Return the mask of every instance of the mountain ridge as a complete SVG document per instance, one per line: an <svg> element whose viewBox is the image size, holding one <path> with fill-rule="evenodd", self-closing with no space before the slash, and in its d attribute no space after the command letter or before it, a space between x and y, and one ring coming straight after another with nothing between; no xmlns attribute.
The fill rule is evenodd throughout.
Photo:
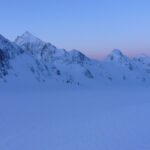
<svg viewBox="0 0 150 150"><path fill-rule="evenodd" d="M30 33L26 32L22 35L17 37L15 41L11 42L1 35L0 36L0 81L11 82L8 80L14 80L17 82L21 81L22 85L26 81L30 80L31 84L33 82L48 83L52 81L60 82L79 85L82 84L121 84L119 85L128 84L144 84L149 85L150 81L150 58L147 56L143 56L131 58L125 55L119 50L115 49L103 60L98 60L92 59L88 57L81 52L77 50L67 51L64 49L59 49L50 43L41 40ZM11 57L7 57L8 54Z"/></svg>

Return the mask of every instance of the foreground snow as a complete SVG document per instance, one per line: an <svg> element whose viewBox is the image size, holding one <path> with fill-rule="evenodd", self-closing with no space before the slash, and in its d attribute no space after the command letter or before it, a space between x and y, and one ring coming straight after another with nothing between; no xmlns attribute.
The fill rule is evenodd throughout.
<svg viewBox="0 0 150 150"><path fill-rule="evenodd" d="M28 90L24 91L20 90L14 92L1 90L0 97L0 149L3 150L72 150L143 150L150 150L150 118L149 120L150 113L150 99L149 88L112 88L86 89L71 89L69 88L65 90L51 90L49 89L41 91L36 90L32 91Z"/></svg>

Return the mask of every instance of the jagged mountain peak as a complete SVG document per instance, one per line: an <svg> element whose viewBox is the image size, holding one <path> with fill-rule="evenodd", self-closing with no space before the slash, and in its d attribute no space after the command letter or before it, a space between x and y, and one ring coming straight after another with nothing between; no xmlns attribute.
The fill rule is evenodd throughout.
<svg viewBox="0 0 150 150"><path fill-rule="evenodd" d="M84 55L85 56L84 54L79 51L75 49L74 49L70 51L70 54L76 55L76 56L80 55Z"/></svg>
<svg viewBox="0 0 150 150"><path fill-rule="evenodd" d="M31 54L34 58L39 60L43 60L47 62L55 62L53 61L58 60L58 58L62 60L63 58L64 56L65 58L66 51L62 49L58 49L53 45L50 43L45 42L31 34L30 32L26 32L20 36L19 35L15 41L15 43L21 47L25 52Z"/></svg>
<svg viewBox="0 0 150 150"><path fill-rule="evenodd" d="M9 43L10 43L10 41L4 37L4 36L0 34L0 44Z"/></svg>
<svg viewBox="0 0 150 150"><path fill-rule="evenodd" d="M23 33L23 35L28 36L35 36L33 34L28 31L27 31Z"/></svg>
<svg viewBox="0 0 150 150"><path fill-rule="evenodd" d="M33 35L29 32L26 32L22 35L17 37L17 40L16 38L15 43L21 47L25 52L28 52L34 55L36 58L41 59L41 58L48 61L57 60L59 59L64 60L64 59L69 60L73 62L80 62L80 63L86 60L88 60L88 57L87 57L82 53L80 51L76 50L75 49L69 52L63 49L59 49L54 46L50 43L43 42L43 41Z"/></svg>
<svg viewBox="0 0 150 150"><path fill-rule="evenodd" d="M123 52L122 54L121 50L117 49L113 49L111 53L112 55L116 55L123 56Z"/></svg>
<svg viewBox="0 0 150 150"><path fill-rule="evenodd" d="M80 52L80 51L74 49L69 52L69 53L71 57L73 62L82 63L86 61L90 60L87 56Z"/></svg>
<svg viewBox="0 0 150 150"><path fill-rule="evenodd" d="M117 49L113 49L115 50L112 50L111 54L109 54L106 58L106 60L113 61L119 61L124 62L122 61L127 61L129 58L120 51L122 50Z"/></svg>
<svg viewBox="0 0 150 150"><path fill-rule="evenodd" d="M49 43L47 43L43 41L29 32L28 31L24 33L20 36L18 36L14 42L24 50L25 52L30 53L36 56L38 55L39 58L41 54L42 49L43 50L46 50L51 48L51 50L53 46Z"/></svg>
<svg viewBox="0 0 150 150"><path fill-rule="evenodd" d="M16 55L17 54L19 54L23 52L21 48L14 43L10 41L0 34L0 49L3 51L8 53L10 57L12 57Z"/></svg>
<svg viewBox="0 0 150 150"><path fill-rule="evenodd" d="M28 43L32 43L33 44L34 43L36 44L41 43L45 43L37 37L30 33L30 32L27 31L24 33L20 36L19 36L15 39L15 43L19 45L22 45Z"/></svg>

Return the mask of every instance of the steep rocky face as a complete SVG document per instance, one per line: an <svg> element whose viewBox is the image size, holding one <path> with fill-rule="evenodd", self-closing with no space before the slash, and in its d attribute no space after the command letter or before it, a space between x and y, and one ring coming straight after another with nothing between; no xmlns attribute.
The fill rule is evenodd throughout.
<svg viewBox="0 0 150 150"><path fill-rule="evenodd" d="M26 32L22 35L17 37L15 41L15 43L21 47L25 52L30 53L39 60L52 63L58 61L62 63L77 63L82 64L90 59L85 56L85 55L80 52L76 50L71 50L73 51L68 52L64 49L59 49L52 45L52 44L44 42L38 38L34 36L30 33L28 32Z"/></svg>
<svg viewBox="0 0 150 150"><path fill-rule="evenodd" d="M11 58L14 57L16 56L14 55L18 55L22 53L23 53L23 51L19 46L12 42L11 42L5 38L1 35L0 36L0 49L8 53L8 54Z"/></svg>
<svg viewBox="0 0 150 150"><path fill-rule="evenodd" d="M106 60L112 63L114 63L119 66L128 68L128 70L133 71L136 67L136 66L132 60L125 55L119 50L118 49L114 49L111 54L107 56Z"/></svg>
<svg viewBox="0 0 150 150"><path fill-rule="evenodd" d="M140 55L142 56L139 56L135 58L133 58L133 61L144 66L149 66L150 68L150 57L149 57L145 55Z"/></svg>
<svg viewBox="0 0 150 150"><path fill-rule="evenodd" d="M139 67L142 69L140 70L142 70L148 75L150 75L150 57L149 57L145 55L140 55L142 56L139 56L135 58L133 58L134 63Z"/></svg>
<svg viewBox="0 0 150 150"><path fill-rule="evenodd" d="M75 63L81 64L81 65L85 64L89 61L91 60L82 53L76 50L73 50L69 52L70 58L70 62Z"/></svg>
<svg viewBox="0 0 150 150"><path fill-rule="evenodd" d="M108 55L106 59L108 61L115 62L121 64L125 64L130 62L128 61L130 61L128 57L123 54L120 50L116 49L114 49L111 54Z"/></svg>
<svg viewBox="0 0 150 150"><path fill-rule="evenodd" d="M31 54L35 57L40 60L41 59L48 59L45 57L49 57L48 56L53 54L54 52L55 54L56 47L52 45L49 43L44 42L30 33L28 32L26 32L22 35L17 37L15 41L14 42L19 46L27 53Z"/></svg>
<svg viewBox="0 0 150 150"><path fill-rule="evenodd" d="M0 78L2 78L2 77L7 75L8 74L8 70L10 66L9 64L9 60L10 58L8 53L3 51L4 50L0 49Z"/></svg>
<svg viewBox="0 0 150 150"><path fill-rule="evenodd" d="M10 60L15 58L17 56L23 53L23 50L18 46L14 43L9 41L9 40L5 38L1 35L0 36L0 78L5 78L3 77L7 75L9 70L11 67Z"/></svg>
<svg viewBox="0 0 150 150"><path fill-rule="evenodd" d="M37 74L37 71L39 76L42 76L43 72L47 72L49 78L58 78L58 80L61 80L68 83L69 80L69 83L77 82L74 80L81 80L78 78L79 79L75 79L78 75L83 76L85 76L87 78L92 78L92 72L90 75L90 71L85 71L89 69L86 68L86 66L82 66L88 62L86 61L90 61L90 59L80 52L76 50L71 50L73 51L68 52L64 49L59 49L52 45L52 44L44 42L38 38L34 36L31 33L27 32L26 32L22 35L17 37L17 40L16 38L15 43L23 49L25 53L32 57L36 61L37 67L38 69L42 71L39 71L32 66L31 69L34 74ZM76 71L79 70L78 72Z"/></svg>

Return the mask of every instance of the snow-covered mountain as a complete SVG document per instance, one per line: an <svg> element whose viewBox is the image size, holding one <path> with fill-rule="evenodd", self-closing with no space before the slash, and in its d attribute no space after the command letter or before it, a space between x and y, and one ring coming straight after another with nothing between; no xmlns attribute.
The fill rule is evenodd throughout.
<svg viewBox="0 0 150 150"><path fill-rule="evenodd" d="M14 43L11 42L5 38L1 35L0 36L0 79L3 79L5 75L6 76L8 74L8 70L11 68L11 64L9 62L10 59L14 59L15 57L16 56L21 54L22 52L23 54L23 51L19 46Z"/></svg>
<svg viewBox="0 0 150 150"><path fill-rule="evenodd" d="M109 84L144 84L149 85L150 81L150 58L147 56L140 56L136 58L130 58L125 55L119 50L116 49L103 60L100 61L91 59L86 56L78 50L67 51L64 49L59 49L54 46L50 43L45 42L36 37L29 32L25 32L22 36L18 36L14 42L9 41L0 34L0 82L4 81L8 83L16 83L24 85L30 83L30 84L35 83L49 84L52 82L61 82L79 85L82 84L98 85Z"/></svg>

